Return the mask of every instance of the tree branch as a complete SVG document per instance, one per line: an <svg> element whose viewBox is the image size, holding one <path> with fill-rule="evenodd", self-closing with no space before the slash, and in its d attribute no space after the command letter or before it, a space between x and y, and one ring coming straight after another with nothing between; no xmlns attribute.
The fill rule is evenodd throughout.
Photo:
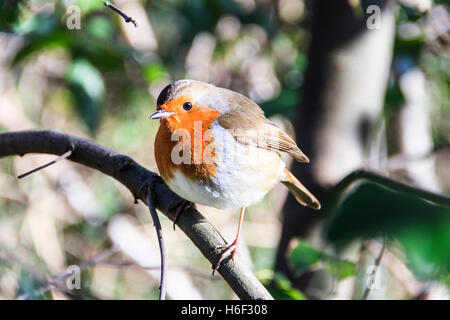
<svg viewBox="0 0 450 320"><path fill-rule="evenodd" d="M159 300L165 300L166 293L165 276L167 268L166 257L166 253L164 244L163 240L162 229L156 210L154 204L153 196L151 190L148 190L148 194L147 203L156 231L160 250L161 262L161 268L160 285L159 290L160 288Z"/></svg>
<svg viewBox="0 0 450 320"><path fill-rule="evenodd" d="M17 178L20 179L24 178L33 173L39 171L52 165L55 164L60 161L65 159L71 155L72 154L72 150L70 150L68 151L54 160L51 161L45 164L31 170L25 173L18 176Z"/></svg>
<svg viewBox="0 0 450 320"><path fill-rule="evenodd" d="M375 268L374 272L373 277L376 277L381 261L382 258L386 247L386 239L387 237L386 232L384 235L382 247L378 256L374 264ZM368 297L372 288L372 286L368 284L366 287L361 299L363 300L367 300Z"/></svg>
<svg viewBox="0 0 450 320"><path fill-rule="evenodd" d="M152 190L155 207L173 221L176 214L176 206L182 199L170 190L157 174L149 171L129 157L111 150L85 139L54 131L39 130L0 133L0 157L15 155L24 155L28 153L44 153L60 155L71 149L73 153L67 159L100 171L112 177L120 182L130 190L136 200L140 200L147 205L148 190ZM187 206L177 220L178 226L191 240L199 249L212 265L216 265L221 254L214 251L214 247L221 244L225 244L223 237L195 208ZM271 295L248 268L240 263L238 259L234 261L227 259L221 265L219 272L237 295L242 299L272 299Z"/></svg>
<svg viewBox="0 0 450 320"><path fill-rule="evenodd" d="M137 29L138 24L136 20L126 14L120 9L108 1L104 1L104 5L114 11L122 17L126 23L132 22Z"/></svg>

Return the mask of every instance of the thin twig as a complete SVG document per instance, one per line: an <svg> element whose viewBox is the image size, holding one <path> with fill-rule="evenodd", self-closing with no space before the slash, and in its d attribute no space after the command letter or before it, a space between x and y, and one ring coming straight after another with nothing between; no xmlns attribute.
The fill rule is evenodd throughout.
<svg viewBox="0 0 450 320"><path fill-rule="evenodd" d="M69 150L57 158L43 165L33 169L25 173L18 176L18 179L21 179L33 173L43 169L50 166L51 165L55 164L60 161L63 160L72 155L72 150Z"/></svg>
<svg viewBox="0 0 450 320"><path fill-rule="evenodd" d="M374 264L375 266L373 277L375 278L379 268L386 246L386 234L385 232L383 240L383 244L379 254ZM366 287L361 299L366 301L371 290L372 285L371 287L368 283L367 287Z"/></svg>
<svg viewBox="0 0 450 320"><path fill-rule="evenodd" d="M164 243L163 238L162 229L153 201L153 197L151 188L149 186L147 194L147 204L154 223L158 239L159 249L160 247L161 264L160 287L159 285L160 292L159 296L159 300L165 300L166 292L166 286L165 275L167 270L166 255Z"/></svg>
<svg viewBox="0 0 450 320"><path fill-rule="evenodd" d="M413 299L426 289L426 282L421 281L417 279L411 271L406 266L404 261L386 247L384 251L383 258L384 264L391 277L400 284L407 293L407 296L411 299ZM382 246L379 242L374 240L369 240L371 241L367 241L366 247L368 251L371 255L379 254Z"/></svg>
<svg viewBox="0 0 450 320"><path fill-rule="evenodd" d="M203 272L199 270L190 267L184 266L176 266L172 265L166 267L169 269L175 269L186 272L193 276L200 278L206 279L210 281L216 281L221 279L217 277L211 277L211 272ZM158 270L161 268L160 265L150 266L144 266L132 261L114 261L110 260L108 261L104 261L100 262L100 264L119 267L134 267L146 270Z"/></svg>
<svg viewBox="0 0 450 320"><path fill-rule="evenodd" d="M64 289L59 286L59 283L65 280L70 276L74 274L65 272L53 277L44 285L40 288L36 290L32 293L26 293L18 297L17 300L26 300L33 296L39 296L45 293L53 287L57 288L62 291L66 293L65 287ZM85 261L78 265L80 272L99 263L103 260L118 252L118 247L114 246L101 252L93 257Z"/></svg>
<svg viewBox="0 0 450 320"><path fill-rule="evenodd" d="M121 16L123 16L122 17L126 23L130 23L129 22L133 23L136 28L138 24L136 20L131 17L127 15L120 9L108 1L104 1L104 5L109 8L111 9Z"/></svg>
<svg viewBox="0 0 450 320"><path fill-rule="evenodd" d="M411 163L423 161L436 156L442 152L446 152L450 151L450 144L440 145L435 147L429 152L418 154L410 155L412 154L397 154L390 157L387 160L386 168L389 170L398 170L406 167Z"/></svg>

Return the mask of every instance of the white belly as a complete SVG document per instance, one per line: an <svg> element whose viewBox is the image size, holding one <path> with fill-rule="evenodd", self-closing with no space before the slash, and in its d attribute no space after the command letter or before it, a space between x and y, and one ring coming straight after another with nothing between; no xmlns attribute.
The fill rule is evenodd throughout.
<svg viewBox="0 0 450 320"><path fill-rule="evenodd" d="M259 148L255 147L249 147L235 141L231 135L225 132L222 127L217 128L218 134L214 136L214 146L217 157L215 159L217 166L217 173L207 184L200 181L194 182L185 177L180 171L175 171L173 178L166 182L172 190L182 197L192 202L221 209L225 209L249 206L256 203L262 199L273 187L279 181L285 167L285 164L277 153Z"/></svg>

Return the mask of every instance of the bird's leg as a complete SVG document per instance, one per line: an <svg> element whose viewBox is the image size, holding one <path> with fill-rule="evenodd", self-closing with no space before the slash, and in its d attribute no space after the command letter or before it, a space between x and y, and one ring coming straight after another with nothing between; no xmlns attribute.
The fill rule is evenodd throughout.
<svg viewBox="0 0 450 320"><path fill-rule="evenodd" d="M173 228L175 231L176 227L176 224L181 213L187 208L195 206L195 204L187 200L183 199L182 199L178 201L177 200L175 204L171 206L171 209L176 209L175 217L173 221Z"/></svg>
<svg viewBox="0 0 450 320"><path fill-rule="evenodd" d="M239 236L243 221L245 209L245 207L241 207L240 215L237 233L235 239L231 244L227 244L219 245L215 246L214 249L221 249L226 248L226 249L221 255L218 262L214 267L213 265L213 270L212 275L214 275L215 271L219 269L221 263L225 258L231 254L232 259L234 259L235 254L236 254Z"/></svg>

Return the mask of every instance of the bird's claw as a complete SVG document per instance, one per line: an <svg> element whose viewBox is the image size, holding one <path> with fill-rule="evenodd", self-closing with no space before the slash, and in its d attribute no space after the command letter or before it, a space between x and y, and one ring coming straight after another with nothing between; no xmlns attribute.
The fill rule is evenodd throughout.
<svg viewBox="0 0 450 320"><path fill-rule="evenodd" d="M225 250L221 255L216 265L212 267L213 271L212 272L212 276L214 276L216 270L218 270L221 264L221 262L231 254L231 257L233 261L236 253L237 247L237 241L232 242L234 243L228 244L223 244L214 246L214 250L223 249L225 248Z"/></svg>
<svg viewBox="0 0 450 320"><path fill-rule="evenodd" d="M174 217L173 224L173 229L176 230L176 224L181 213L186 209L194 206L194 203L184 199L182 199L178 201L172 206L172 208L176 208L175 219Z"/></svg>

